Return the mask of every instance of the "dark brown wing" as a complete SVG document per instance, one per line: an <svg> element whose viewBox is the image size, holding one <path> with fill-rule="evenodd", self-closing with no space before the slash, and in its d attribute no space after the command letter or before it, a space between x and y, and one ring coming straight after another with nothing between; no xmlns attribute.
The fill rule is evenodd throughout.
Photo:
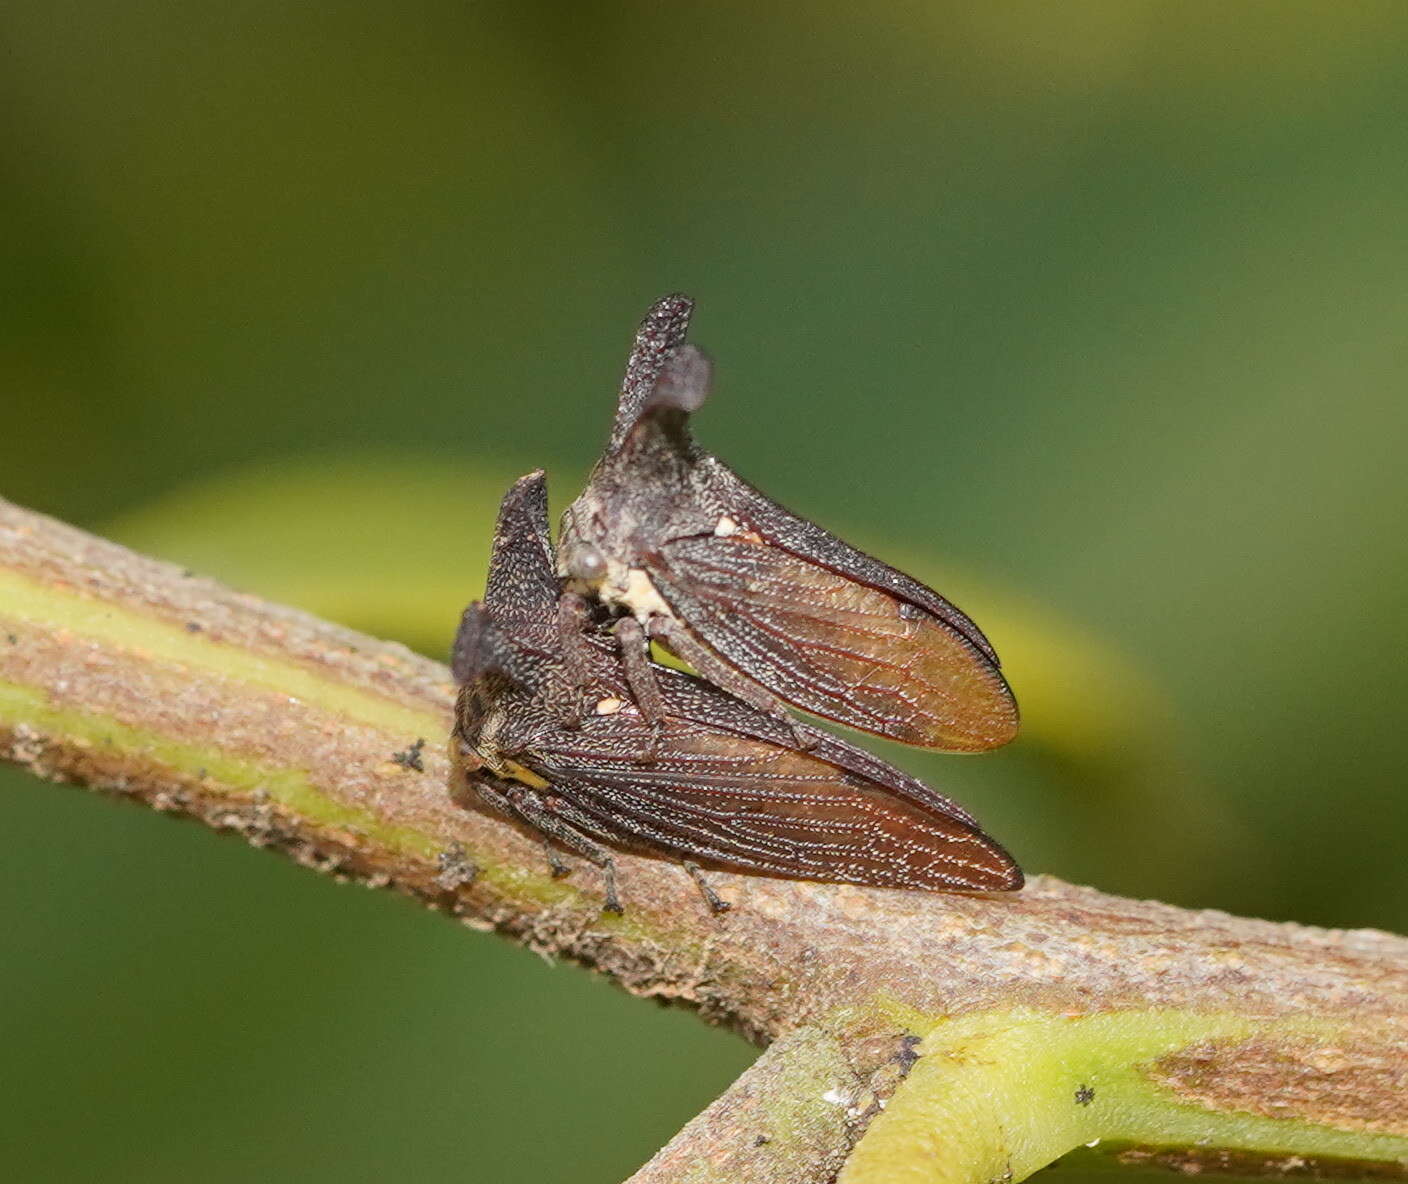
<svg viewBox="0 0 1408 1184"><path fill-rule="evenodd" d="M798 731L806 737L808 754L900 798L908 800L926 813L942 813L974 829L981 829L976 819L963 807L897 767L843 739L810 726L759 711L696 676L655 664L653 668L664 699L667 715L709 730L729 732L751 740L788 749L798 749ZM629 692L618 688L618 693L626 697Z"/></svg>
<svg viewBox="0 0 1408 1184"><path fill-rule="evenodd" d="M647 730L632 717L590 721L578 731L538 737L533 750L520 759L587 818L598 836L620 845L637 846L746 871L807 879L915 889L987 891L1019 888L1023 878L1009 854L971 823L890 794L877 783L807 752L674 719L667 720L651 762L638 755Z"/></svg>
<svg viewBox="0 0 1408 1184"><path fill-rule="evenodd" d="M858 729L906 743L955 751L984 751L1008 743L1016 734L1019 719L1015 701L994 661L966 635L923 607L777 547L748 529L726 536L694 536L667 542L645 560L648 573L679 619L721 658L786 701L806 711Z"/></svg>
<svg viewBox="0 0 1408 1184"><path fill-rule="evenodd" d="M820 526L787 510L727 467L717 457L705 456L698 462L707 475L705 479L717 498L774 545L874 588L881 589L927 611L971 641L995 665L1001 665L996 652L977 625L956 606L924 584L851 545Z"/></svg>

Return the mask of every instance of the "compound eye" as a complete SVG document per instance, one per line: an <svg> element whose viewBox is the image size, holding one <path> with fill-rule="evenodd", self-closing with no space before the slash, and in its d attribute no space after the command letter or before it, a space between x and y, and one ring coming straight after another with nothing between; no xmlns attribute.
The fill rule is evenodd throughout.
<svg viewBox="0 0 1408 1184"><path fill-rule="evenodd" d="M607 563L605 557L599 548L591 544L578 544L566 558L567 572L572 578L588 582L597 582L607 575Z"/></svg>

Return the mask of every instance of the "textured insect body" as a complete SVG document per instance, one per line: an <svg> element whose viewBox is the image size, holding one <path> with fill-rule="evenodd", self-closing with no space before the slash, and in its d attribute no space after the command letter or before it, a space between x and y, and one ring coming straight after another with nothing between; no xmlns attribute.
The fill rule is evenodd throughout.
<svg viewBox="0 0 1408 1184"><path fill-rule="evenodd" d="M711 369L705 356L683 340L692 305L677 295L659 302L642 323L630 358L610 441L585 490L564 515L557 560L569 594L603 603L631 625L616 628L623 648L659 640L702 675L761 709L782 717L786 704L855 728L911 744L957 751L984 751L1011 741L1019 724L1016 706L991 645L972 621L932 590L779 506L696 445L688 431L688 418L707 398ZM646 714L653 712L654 693L636 678L631 683Z"/></svg>
<svg viewBox="0 0 1408 1184"><path fill-rule="evenodd" d="M565 870L554 848L564 846L599 865L607 879L607 908L619 910L611 845L680 859L714 908L727 907L705 883L695 863L781 876L920 889L1007 890L1021 886L1021 873L1003 849L983 833L968 812L896 768L834 737L769 715L693 675L650 664L656 711L652 718L636 702L634 681L621 646L592 619L581 621L575 635L565 629L547 524L545 484L540 473L517 482L501 507L485 600L467 609L455 644L454 671L461 684L451 751L463 789L545 837L554 870Z"/></svg>

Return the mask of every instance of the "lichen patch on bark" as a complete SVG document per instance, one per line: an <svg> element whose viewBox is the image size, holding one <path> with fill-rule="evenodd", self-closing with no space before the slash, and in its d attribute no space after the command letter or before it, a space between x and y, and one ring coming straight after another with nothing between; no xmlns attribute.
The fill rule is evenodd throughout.
<svg viewBox="0 0 1408 1184"><path fill-rule="evenodd" d="M1341 1026L1337 1034L1277 1040L1262 1036L1231 1042L1203 1042L1158 1061L1149 1071L1150 1077L1186 1101L1217 1111L1239 1111L1274 1118L1298 1119L1346 1130L1408 1135L1408 1058L1403 1055L1405 1024L1388 1022L1370 1026Z"/></svg>

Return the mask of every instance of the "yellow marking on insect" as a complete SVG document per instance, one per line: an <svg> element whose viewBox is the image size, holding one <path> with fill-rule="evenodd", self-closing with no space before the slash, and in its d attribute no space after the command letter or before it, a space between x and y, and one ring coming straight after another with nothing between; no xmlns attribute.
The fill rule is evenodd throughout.
<svg viewBox="0 0 1408 1184"><path fill-rule="evenodd" d="M620 712L624 704L624 700L613 696L600 699L594 708L597 715L610 715Z"/></svg>
<svg viewBox="0 0 1408 1184"><path fill-rule="evenodd" d="M549 782L530 770L511 760L504 760L502 764L503 774L511 778L534 788L541 789L549 788Z"/></svg>

